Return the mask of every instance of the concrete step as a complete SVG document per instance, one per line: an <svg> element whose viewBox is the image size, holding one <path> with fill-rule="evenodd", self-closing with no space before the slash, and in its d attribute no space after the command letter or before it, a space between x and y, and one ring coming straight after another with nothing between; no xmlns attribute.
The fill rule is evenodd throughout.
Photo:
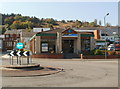
<svg viewBox="0 0 120 89"><path fill-rule="evenodd" d="M64 56L65 59L69 59L76 58L80 58L80 56L78 54L74 53L65 53Z"/></svg>

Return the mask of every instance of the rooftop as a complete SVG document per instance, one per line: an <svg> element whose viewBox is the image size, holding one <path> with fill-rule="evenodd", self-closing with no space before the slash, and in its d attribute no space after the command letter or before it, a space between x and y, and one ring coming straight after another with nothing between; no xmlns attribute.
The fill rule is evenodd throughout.
<svg viewBox="0 0 120 89"><path fill-rule="evenodd" d="M21 35L23 37L31 37L39 32L22 32Z"/></svg>
<svg viewBox="0 0 120 89"><path fill-rule="evenodd" d="M19 30L8 30L3 34L20 34L21 31Z"/></svg>

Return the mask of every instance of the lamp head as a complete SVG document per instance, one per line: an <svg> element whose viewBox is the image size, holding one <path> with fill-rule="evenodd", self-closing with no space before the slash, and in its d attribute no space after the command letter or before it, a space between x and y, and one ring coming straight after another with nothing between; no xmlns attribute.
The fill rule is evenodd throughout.
<svg viewBox="0 0 120 89"><path fill-rule="evenodd" d="M109 13L105 14L108 15L109 15Z"/></svg>

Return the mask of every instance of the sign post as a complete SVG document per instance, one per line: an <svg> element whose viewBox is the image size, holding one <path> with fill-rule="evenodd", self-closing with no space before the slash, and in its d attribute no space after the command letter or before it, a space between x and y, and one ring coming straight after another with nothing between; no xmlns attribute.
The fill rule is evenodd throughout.
<svg viewBox="0 0 120 89"><path fill-rule="evenodd" d="M27 64L31 63L30 62L29 60L30 60L29 56L30 58L30 51L12 51L9 53L10 57L10 64L14 65L13 64L13 56L17 56L17 64L21 64L20 65L22 64L21 61L22 58L20 57L25 56L27 59ZM18 61L18 59L19 59L19 60Z"/></svg>
<svg viewBox="0 0 120 89"><path fill-rule="evenodd" d="M27 64L29 64L29 58L30 52L28 51L23 52L23 55L26 56L27 56Z"/></svg>
<svg viewBox="0 0 120 89"><path fill-rule="evenodd" d="M19 61L21 66L21 56L20 58L21 54L20 56L21 51L19 51L15 54L17 54L17 65L18 63L18 55L19 57ZM22 49L23 47L23 43L17 43L16 46L17 49Z"/></svg>
<svg viewBox="0 0 120 89"><path fill-rule="evenodd" d="M13 55L12 57L12 66L13 64Z"/></svg>
<svg viewBox="0 0 120 89"><path fill-rule="evenodd" d="M22 49L23 47L23 43L17 43L16 46L17 49L19 49L18 51L16 50L14 50L9 53L10 57L10 64L14 65L13 64L13 56L17 56L17 64L20 64L21 66L22 62L21 64L22 60L22 56L25 56L27 59L27 64L31 63L30 62L29 59L31 58L29 58L31 54L30 55L30 51L23 51L19 50Z"/></svg>
<svg viewBox="0 0 120 89"><path fill-rule="evenodd" d="M18 63L18 55L17 57L17 65Z"/></svg>
<svg viewBox="0 0 120 89"><path fill-rule="evenodd" d="M17 43L16 46L17 49L22 49L23 47L23 43Z"/></svg>

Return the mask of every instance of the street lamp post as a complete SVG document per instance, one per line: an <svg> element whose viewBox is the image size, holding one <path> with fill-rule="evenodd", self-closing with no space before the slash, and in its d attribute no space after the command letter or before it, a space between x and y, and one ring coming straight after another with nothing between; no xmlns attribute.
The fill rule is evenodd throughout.
<svg viewBox="0 0 120 89"><path fill-rule="evenodd" d="M117 34L114 30L113 34L114 38L114 43L113 41L114 47L114 51L115 49L115 37Z"/></svg>
<svg viewBox="0 0 120 89"><path fill-rule="evenodd" d="M107 59L107 48L106 35L106 16L110 15L109 14L108 12L104 17L104 21L105 31L105 59Z"/></svg>

